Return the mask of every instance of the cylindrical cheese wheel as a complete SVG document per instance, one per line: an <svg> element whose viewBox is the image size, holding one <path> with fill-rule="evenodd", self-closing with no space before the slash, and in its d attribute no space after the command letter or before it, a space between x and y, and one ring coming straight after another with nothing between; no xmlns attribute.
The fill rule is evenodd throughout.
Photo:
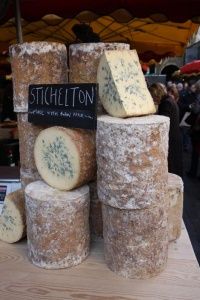
<svg viewBox="0 0 200 300"><path fill-rule="evenodd" d="M0 240L1 240L8 243L14 243L18 241L23 238L26 234L26 224L25 207L24 192L21 188L20 190L15 191L7 195L6 196L3 204L2 211L0 217Z"/></svg>
<svg viewBox="0 0 200 300"><path fill-rule="evenodd" d="M89 245L90 241L89 234L89 190L88 186L84 186L71 192L59 191L50 187L41 181L37 181L28 185L25 190L26 206L27 222L28 256L32 263L40 267L50 269L55 269L71 267L81 263L86 258L89 253Z"/></svg>
<svg viewBox="0 0 200 300"><path fill-rule="evenodd" d="M10 46L9 50L11 62L12 72L13 86L13 90L14 110L17 112L28 112L28 90L30 84L62 84L67 83L68 79L67 60L67 51L65 45L63 44L51 42L33 42L29 43L18 44Z"/></svg>
<svg viewBox="0 0 200 300"><path fill-rule="evenodd" d="M102 204L103 220L104 252L107 266L119 275L130 278L142 278L142 279L154 276L161 272L165 268L168 255L168 233L167 210L162 206L145 209L133 210L123 210Z"/></svg>
<svg viewBox="0 0 200 300"><path fill-rule="evenodd" d="M97 71L100 59L102 55L105 50L129 50L131 45L124 43L83 43L79 44L73 44L69 46L69 65L70 69L69 76L69 83L97 83ZM97 113L101 113L103 108L99 101L97 108Z"/></svg>
<svg viewBox="0 0 200 300"><path fill-rule="evenodd" d="M42 130L47 127L38 125L38 126L28 122L28 113L19 113L17 114L18 122L18 132L19 136L20 156L20 164L23 169L28 169L32 172L36 172L37 170L35 165L34 156L34 147L35 141L37 137L41 130Z"/></svg>
<svg viewBox="0 0 200 300"><path fill-rule="evenodd" d="M36 169L36 171L30 169L26 169L20 168L20 176L22 189L25 189L26 186L31 183L38 180L41 180L41 177Z"/></svg>
<svg viewBox="0 0 200 300"><path fill-rule="evenodd" d="M90 223L90 229L91 235L94 240L103 237L103 230L102 211L102 205L98 197L97 192L97 182L95 181L89 183L90 195L90 213L89 217Z"/></svg>
<svg viewBox="0 0 200 300"><path fill-rule="evenodd" d="M168 218L169 226L169 241L172 241L180 237L181 231L182 218L183 210L183 183L182 178L172 173L168 173L168 190L169 210Z"/></svg>
<svg viewBox="0 0 200 300"><path fill-rule="evenodd" d="M154 205L158 205L162 202L167 191L168 168L167 164L168 144L169 118L162 116L152 115L150 116L124 119L116 118L106 115L98 117L97 130L97 160L98 170L97 174L98 194L100 200L106 204L123 209L136 209L148 207Z"/></svg>
<svg viewBox="0 0 200 300"><path fill-rule="evenodd" d="M95 135L93 132L84 130L75 129L71 129L55 126L41 131L36 140L34 151L35 162L39 173L45 182L51 186L63 190L70 190L80 186L94 179L96 171Z"/></svg>

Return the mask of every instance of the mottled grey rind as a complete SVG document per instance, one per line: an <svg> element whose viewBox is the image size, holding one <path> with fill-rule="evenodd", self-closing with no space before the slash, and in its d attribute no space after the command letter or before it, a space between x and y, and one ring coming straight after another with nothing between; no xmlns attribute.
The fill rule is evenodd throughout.
<svg viewBox="0 0 200 300"><path fill-rule="evenodd" d="M124 43L83 43L79 44L73 44L69 46L69 64L70 68L69 77L69 83L97 83L97 71L100 59L102 55L105 50L129 50L131 45ZM97 111L98 114L102 114L104 110L98 98Z"/></svg>
<svg viewBox="0 0 200 300"><path fill-rule="evenodd" d="M169 210L168 216L169 228L169 241L171 241L175 240L179 238L181 233L182 218L183 210L183 182L181 178L177 175L170 173L168 173L168 190Z"/></svg>
<svg viewBox="0 0 200 300"><path fill-rule="evenodd" d="M168 237L167 212L164 207L154 207L150 209L132 210L123 210L102 204L103 220L104 250L106 264L111 270L121 276L128 278L134 278L143 279L155 276L164 270L167 262L168 252Z"/></svg>
<svg viewBox="0 0 200 300"><path fill-rule="evenodd" d="M25 189L26 186L31 183L38 180L41 180L41 177L36 169L36 171L34 171L30 169L26 169L20 168L20 177L21 181L22 189Z"/></svg>
<svg viewBox="0 0 200 300"><path fill-rule="evenodd" d="M123 209L139 209L159 205L163 201L163 197L167 191L168 167L167 163L168 149L169 118L163 116L153 115L142 117L124 119L111 117L107 115L97 117L97 134L96 138L97 144L97 175L98 195L102 202L111 206Z"/></svg>
<svg viewBox="0 0 200 300"><path fill-rule="evenodd" d="M13 87L14 112L28 112L28 90L30 84L63 84L68 82L67 51L65 45L60 43L50 42L43 42L34 42L18 44L13 45L9 47L9 51L12 71Z"/></svg>
<svg viewBox="0 0 200 300"><path fill-rule="evenodd" d="M28 113L19 113L17 114L18 126L19 141L20 159L20 164L23 169L28 169L30 173L31 172L37 172L37 169L35 163L33 150L34 148L35 141L38 135L41 131L47 127L48 126L35 125L31 123L28 122ZM34 181L38 179L40 178L36 178Z"/></svg>
<svg viewBox="0 0 200 300"><path fill-rule="evenodd" d="M38 181L28 185L25 190L26 205L27 223L28 253L28 257L32 263L39 267L49 269L58 269L71 267L81 263L89 254L90 235L89 232L89 186L84 186L69 192L63 191L59 191L50 187L42 181Z"/></svg>
<svg viewBox="0 0 200 300"><path fill-rule="evenodd" d="M98 197L97 192L97 182L95 181L88 183L90 191L90 213L89 217L90 225L90 231L92 239L95 240L101 238L103 238L103 230L102 211L102 205Z"/></svg>

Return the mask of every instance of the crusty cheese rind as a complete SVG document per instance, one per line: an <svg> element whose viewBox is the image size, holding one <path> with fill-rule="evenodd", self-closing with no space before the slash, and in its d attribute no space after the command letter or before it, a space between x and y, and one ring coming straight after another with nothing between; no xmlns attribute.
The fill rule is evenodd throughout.
<svg viewBox="0 0 200 300"><path fill-rule="evenodd" d="M24 193L22 189L21 189L6 195L3 206L2 211L0 218L0 239L5 242L10 243L14 243L18 241L23 238L26 234L26 223Z"/></svg>
<svg viewBox="0 0 200 300"><path fill-rule="evenodd" d="M97 73L97 81L99 85L99 96L104 108L111 116L118 117L125 117L147 115L157 112L152 98L146 84L137 53L135 50L126 50L120 51L114 50L116 51L105 51L100 60L100 61Z"/></svg>
<svg viewBox="0 0 200 300"><path fill-rule="evenodd" d="M90 181L94 178L96 170L95 137L94 133L87 131L87 130L71 129L55 126L41 131L36 140L34 150L34 156L36 165L39 173L45 182L46 182L51 186L63 190L70 190L78 187Z"/></svg>

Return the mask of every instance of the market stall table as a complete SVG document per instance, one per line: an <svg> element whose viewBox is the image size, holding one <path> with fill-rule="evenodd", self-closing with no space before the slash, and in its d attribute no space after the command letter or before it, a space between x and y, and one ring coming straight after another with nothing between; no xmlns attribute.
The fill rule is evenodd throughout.
<svg viewBox="0 0 200 300"><path fill-rule="evenodd" d="M88 259L78 266L70 269L52 270L47 270L36 267L29 262L27 256L27 248L25 240L16 244L6 244L0 241L0 300L31 300L35 299L62 300L74 299L79 300L142 300L146 299L151 300L156 300L160 299L167 300L187 300L197 300L200 296L200 270L191 245L186 229L183 224L182 233L180 239L170 244L168 265L164 272L158 276L147 280L139 280L127 279L117 276L106 267L103 256L103 245L101 241L95 242L92 246L91 253Z"/></svg>

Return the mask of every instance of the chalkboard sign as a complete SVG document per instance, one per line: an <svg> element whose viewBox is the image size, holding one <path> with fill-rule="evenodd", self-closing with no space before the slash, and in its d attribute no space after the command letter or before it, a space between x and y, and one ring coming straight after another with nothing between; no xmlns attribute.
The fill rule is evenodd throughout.
<svg viewBox="0 0 200 300"><path fill-rule="evenodd" d="M67 127L79 128L88 129L96 129L97 118L96 115L97 91L97 84L45 84L41 85L29 85L29 98L28 117L28 121L35 124L45 125L57 125Z"/></svg>

